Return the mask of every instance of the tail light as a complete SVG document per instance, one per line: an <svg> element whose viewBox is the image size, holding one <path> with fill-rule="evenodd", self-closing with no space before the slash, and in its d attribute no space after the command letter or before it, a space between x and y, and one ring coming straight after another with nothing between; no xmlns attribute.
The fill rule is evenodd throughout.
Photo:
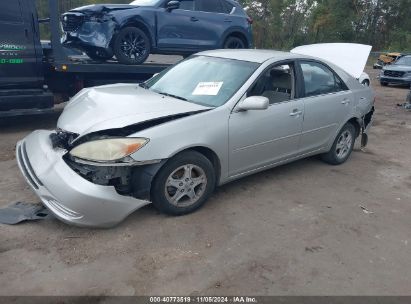
<svg viewBox="0 0 411 304"><path fill-rule="evenodd" d="M251 17L247 17L247 21L249 25L252 25L253 23L253 19Z"/></svg>

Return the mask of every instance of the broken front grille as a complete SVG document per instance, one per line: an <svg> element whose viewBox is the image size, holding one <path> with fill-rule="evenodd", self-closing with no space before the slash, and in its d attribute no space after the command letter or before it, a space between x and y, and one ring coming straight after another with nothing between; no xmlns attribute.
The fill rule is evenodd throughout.
<svg viewBox="0 0 411 304"><path fill-rule="evenodd" d="M73 142L79 135L77 134L61 130L58 130L54 133L50 134L50 138L53 148L59 148L67 150L70 149L71 145Z"/></svg>
<svg viewBox="0 0 411 304"><path fill-rule="evenodd" d="M78 30L83 23L84 21L84 15L80 14L77 14L69 13L62 16L62 22L63 30L66 32L73 32Z"/></svg>
<svg viewBox="0 0 411 304"><path fill-rule="evenodd" d="M404 76L405 72L397 71L386 70L385 72L384 70L384 75L387 76L392 77L396 77L400 78Z"/></svg>

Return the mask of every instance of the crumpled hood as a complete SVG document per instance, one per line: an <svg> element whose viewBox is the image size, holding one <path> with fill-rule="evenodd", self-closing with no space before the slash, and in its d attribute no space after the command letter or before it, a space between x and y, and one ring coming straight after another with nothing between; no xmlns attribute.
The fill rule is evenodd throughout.
<svg viewBox="0 0 411 304"><path fill-rule="evenodd" d="M96 4L94 5L89 5L76 8L69 11L70 12L94 13L108 12L113 11L130 9L134 9L140 7L138 6L126 4Z"/></svg>
<svg viewBox="0 0 411 304"><path fill-rule="evenodd" d="M165 96L156 93L142 88L135 84L117 84L84 89L80 92L68 103L58 121L57 126L61 129L70 132L79 134L81 136L98 131L124 127L159 118L164 117L210 109L207 107Z"/></svg>

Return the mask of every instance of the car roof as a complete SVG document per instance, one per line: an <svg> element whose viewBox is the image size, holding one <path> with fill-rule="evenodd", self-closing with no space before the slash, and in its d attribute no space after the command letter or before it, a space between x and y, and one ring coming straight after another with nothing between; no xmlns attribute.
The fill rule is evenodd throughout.
<svg viewBox="0 0 411 304"><path fill-rule="evenodd" d="M212 57L216 57L228 59L232 59L245 61L258 63L262 63L268 60L274 59L280 61L278 60L283 60L297 58L312 58L312 57L285 52L269 50L253 49L222 49L218 50L205 51L197 54L200 55Z"/></svg>

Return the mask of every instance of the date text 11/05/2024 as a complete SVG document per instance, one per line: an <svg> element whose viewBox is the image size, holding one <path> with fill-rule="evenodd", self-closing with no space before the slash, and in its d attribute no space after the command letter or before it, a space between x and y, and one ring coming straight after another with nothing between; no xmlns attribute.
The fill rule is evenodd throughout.
<svg viewBox="0 0 411 304"><path fill-rule="evenodd" d="M222 296L218 297L208 296L196 296L194 297L190 296L185 297L150 297L150 303L258 303L257 299L254 297L239 296L227 297Z"/></svg>

